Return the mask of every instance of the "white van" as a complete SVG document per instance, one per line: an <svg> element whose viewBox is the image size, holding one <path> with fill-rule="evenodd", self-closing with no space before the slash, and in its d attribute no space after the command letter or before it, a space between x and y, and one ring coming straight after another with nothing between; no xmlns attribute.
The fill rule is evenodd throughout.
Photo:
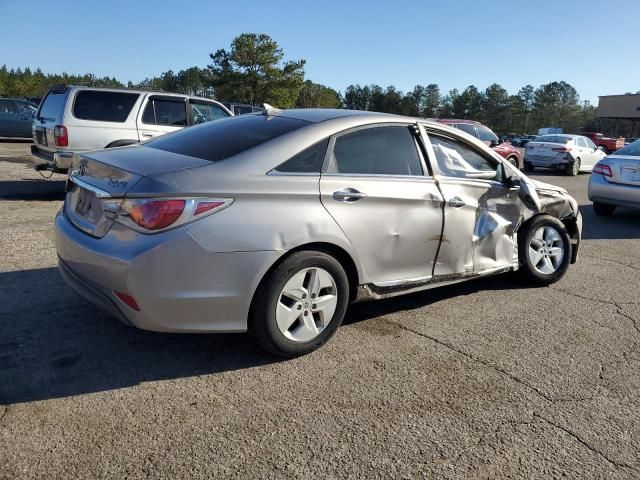
<svg viewBox="0 0 640 480"><path fill-rule="evenodd" d="M34 144L31 148L35 170L48 170L64 174L68 170L74 153L134 144L162 134L178 130L188 126L231 116L232 112L219 102L209 99L180 94L140 90L99 88L76 86L60 86L50 89L42 101L34 118L32 130Z"/></svg>

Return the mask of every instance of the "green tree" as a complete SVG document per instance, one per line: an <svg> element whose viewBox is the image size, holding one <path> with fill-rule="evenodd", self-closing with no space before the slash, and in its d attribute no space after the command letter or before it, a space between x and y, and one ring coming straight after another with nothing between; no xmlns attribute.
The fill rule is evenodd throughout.
<svg viewBox="0 0 640 480"><path fill-rule="evenodd" d="M494 83L486 89L482 98L482 121L492 129L500 131L509 130L511 126L510 120L507 116L507 112L509 105L509 96L506 90L499 85Z"/></svg>
<svg viewBox="0 0 640 480"><path fill-rule="evenodd" d="M442 100L439 88L437 84L429 84L425 89L421 111L421 115L426 118L433 118L437 116L439 111L441 107Z"/></svg>
<svg viewBox="0 0 640 480"><path fill-rule="evenodd" d="M296 101L296 107L301 108L339 108L342 102L339 93L333 89L320 84L317 84L307 79L304 83L301 89L297 100Z"/></svg>
<svg viewBox="0 0 640 480"><path fill-rule="evenodd" d="M234 39L229 50L220 49L210 55L213 64L209 65L212 83L215 89L216 97L224 100L245 102L255 105L267 102L282 108L288 108L294 106L304 81L304 68L305 60L289 61L283 62L284 52L272 38L265 34L244 33Z"/></svg>

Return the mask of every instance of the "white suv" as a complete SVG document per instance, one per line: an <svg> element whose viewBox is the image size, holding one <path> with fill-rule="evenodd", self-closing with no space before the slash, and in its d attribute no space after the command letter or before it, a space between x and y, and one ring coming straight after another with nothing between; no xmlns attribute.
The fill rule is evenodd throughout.
<svg viewBox="0 0 640 480"><path fill-rule="evenodd" d="M36 169L63 173L68 170L74 153L134 144L162 134L178 130L191 125L228 117L234 115L224 105L213 100L181 94L139 90L98 88L74 86L59 86L51 89L42 101L34 118L32 130L34 144L31 149Z"/></svg>

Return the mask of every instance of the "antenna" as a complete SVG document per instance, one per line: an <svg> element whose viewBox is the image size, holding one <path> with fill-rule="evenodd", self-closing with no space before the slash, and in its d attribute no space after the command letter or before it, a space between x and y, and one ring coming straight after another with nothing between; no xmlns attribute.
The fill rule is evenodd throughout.
<svg viewBox="0 0 640 480"><path fill-rule="evenodd" d="M268 116L271 115L275 115L282 112L283 111L272 106L267 103L263 103L264 114L263 112L263 114Z"/></svg>

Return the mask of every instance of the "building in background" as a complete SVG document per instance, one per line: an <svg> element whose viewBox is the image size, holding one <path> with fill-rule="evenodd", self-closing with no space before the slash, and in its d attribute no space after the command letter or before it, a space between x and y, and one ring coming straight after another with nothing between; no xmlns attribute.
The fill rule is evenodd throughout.
<svg viewBox="0 0 640 480"><path fill-rule="evenodd" d="M600 96L597 113L598 119L599 131L608 136L616 137L621 136L627 138L636 138L640 137L640 94L624 94L622 95L616 95Z"/></svg>

